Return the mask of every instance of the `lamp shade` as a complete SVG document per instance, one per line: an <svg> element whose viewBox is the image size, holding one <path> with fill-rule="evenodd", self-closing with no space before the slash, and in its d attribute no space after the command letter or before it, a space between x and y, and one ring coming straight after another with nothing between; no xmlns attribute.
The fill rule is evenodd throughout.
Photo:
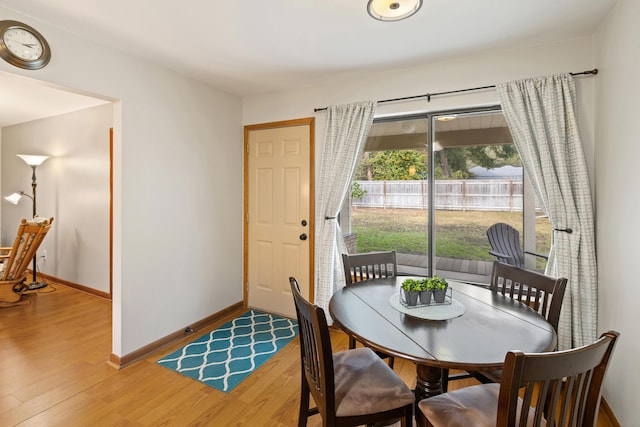
<svg viewBox="0 0 640 427"><path fill-rule="evenodd" d="M395 21L404 19L409 17L416 13L422 6L422 0L369 0L367 7L368 13L375 19L383 21Z"/></svg>
<svg viewBox="0 0 640 427"><path fill-rule="evenodd" d="M6 200L15 205L17 205L20 200L23 196L23 194L18 192L17 192L5 197L5 201Z"/></svg>
<svg viewBox="0 0 640 427"><path fill-rule="evenodd" d="M29 155L17 154L17 156L24 160L27 165L32 166L37 166L41 164L47 159L51 156L37 155Z"/></svg>

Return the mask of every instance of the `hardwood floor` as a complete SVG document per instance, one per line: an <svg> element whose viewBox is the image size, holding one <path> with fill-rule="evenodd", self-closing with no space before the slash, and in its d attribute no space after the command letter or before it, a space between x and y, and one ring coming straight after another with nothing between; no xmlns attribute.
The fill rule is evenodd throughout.
<svg viewBox="0 0 640 427"><path fill-rule="evenodd" d="M259 426L282 427L296 426L300 385L299 348L298 340L294 340L228 394L216 390L156 364L156 360L220 325L233 316L213 324L154 354L119 371L107 365L111 347L111 302L62 285L55 284L30 295L31 304L0 309L0 404L0 426ZM415 384L415 366L397 358L395 370L412 388ZM346 334L332 330L333 351L347 349ZM310 418L309 427L322 425L318 415ZM450 384L451 389L463 385L458 381ZM607 427L611 425L599 422L597 427Z"/></svg>

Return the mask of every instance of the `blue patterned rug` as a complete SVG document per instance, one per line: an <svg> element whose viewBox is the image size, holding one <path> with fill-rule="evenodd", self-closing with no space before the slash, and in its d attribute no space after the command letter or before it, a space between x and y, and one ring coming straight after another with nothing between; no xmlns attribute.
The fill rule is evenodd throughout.
<svg viewBox="0 0 640 427"><path fill-rule="evenodd" d="M157 361L161 365L222 391L229 392L243 380L295 337L298 333L298 326L296 321L252 310L240 316Z"/></svg>

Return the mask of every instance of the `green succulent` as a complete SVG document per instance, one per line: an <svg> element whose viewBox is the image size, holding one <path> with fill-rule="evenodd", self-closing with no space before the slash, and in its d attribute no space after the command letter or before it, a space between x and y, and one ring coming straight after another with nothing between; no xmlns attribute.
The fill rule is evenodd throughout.
<svg viewBox="0 0 640 427"><path fill-rule="evenodd" d="M427 290L427 280L429 279L424 278L426 279L405 279L401 285L402 289L409 291L422 291Z"/></svg>
<svg viewBox="0 0 640 427"><path fill-rule="evenodd" d="M428 279L427 287L430 289L446 289L448 285L448 283L445 278L441 278L437 276L433 276L432 278Z"/></svg>
<svg viewBox="0 0 640 427"><path fill-rule="evenodd" d="M419 281L415 279L405 279L402 284L401 286L403 290L410 291L418 291L419 289Z"/></svg>

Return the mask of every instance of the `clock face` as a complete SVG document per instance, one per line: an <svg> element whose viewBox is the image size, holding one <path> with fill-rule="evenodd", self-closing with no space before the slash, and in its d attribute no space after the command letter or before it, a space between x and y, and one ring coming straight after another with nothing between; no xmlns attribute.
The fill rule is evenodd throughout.
<svg viewBox="0 0 640 427"><path fill-rule="evenodd" d="M9 20L0 21L0 58L15 66L26 69L34 70L42 68L49 62L51 55L49 45L42 35L35 29L21 22Z"/></svg>
<svg viewBox="0 0 640 427"><path fill-rule="evenodd" d="M30 32L25 29L19 28L10 28L4 34L4 42L10 52L11 52L19 58L26 61L31 61L39 59L42 55L43 51L43 47L40 41Z"/></svg>

